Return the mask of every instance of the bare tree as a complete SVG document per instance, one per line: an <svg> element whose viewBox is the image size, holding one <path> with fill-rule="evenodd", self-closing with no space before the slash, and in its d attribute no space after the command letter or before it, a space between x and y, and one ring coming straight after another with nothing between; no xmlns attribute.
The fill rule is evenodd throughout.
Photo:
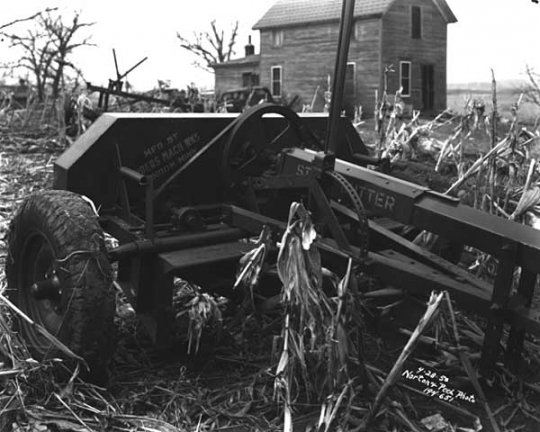
<svg viewBox="0 0 540 432"><path fill-rule="evenodd" d="M9 40L11 47L20 49L22 54L18 61L10 67L14 68L24 68L30 71L34 76L38 99L43 100L47 90L47 86L50 86L52 97L57 98L60 92L66 69L70 68L78 73L77 69L69 60L70 56L77 47L92 45L89 41L89 37L80 39L79 35L82 28L90 26L94 23L81 23L79 13L75 13L71 22L65 22L62 16L58 14L54 14L48 10L33 16L34 27L25 32L11 33L1 32L0 34Z"/></svg>
<svg viewBox="0 0 540 432"><path fill-rule="evenodd" d="M214 19L210 24L211 28L211 32L206 31L202 32L194 32L192 38L188 39L177 33L177 36L181 43L181 47L197 56L202 61L195 61L194 64L208 71L212 63L221 63L230 60L234 53L234 48L238 31L238 20L233 24L231 33L228 37L223 30L219 30L216 25L216 21Z"/></svg>
<svg viewBox="0 0 540 432"><path fill-rule="evenodd" d="M60 84L64 77L64 69L68 67L78 72L77 68L68 60L69 55L78 47L94 45L89 42L90 36L77 41L75 35L81 28L92 26L93 23L81 23L79 14L75 14L70 24L64 24L60 16L55 17L47 16L43 22L46 33L52 37L55 51L51 73L52 86L52 95L54 99L59 95Z"/></svg>

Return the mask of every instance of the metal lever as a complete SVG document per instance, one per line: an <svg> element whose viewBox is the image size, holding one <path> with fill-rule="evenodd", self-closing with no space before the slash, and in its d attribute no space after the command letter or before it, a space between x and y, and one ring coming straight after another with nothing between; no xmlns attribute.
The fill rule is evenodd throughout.
<svg viewBox="0 0 540 432"><path fill-rule="evenodd" d="M355 0L343 0L343 3L338 44L338 49L332 86L332 93L329 120L325 142L325 150L334 154L336 152L338 132L338 124L341 113L347 62L351 34L353 23Z"/></svg>

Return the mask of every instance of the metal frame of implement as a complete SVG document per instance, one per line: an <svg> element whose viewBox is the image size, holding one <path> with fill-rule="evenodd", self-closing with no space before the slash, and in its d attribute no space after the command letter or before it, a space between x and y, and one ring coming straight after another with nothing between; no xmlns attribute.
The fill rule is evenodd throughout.
<svg viewBox="0 0 540 432"><path fill-rule="evenodd" d="M368 169L357 164L380 164L384 162L369 157L351 124L339 114L354 1L344 0L333 93L335 97L328 126L321 129L326 138L325 151L319 152L297 147L298 135L320 131L325 118L315 115L298 116L282 107L256 106L240 116L196 114L158 116L146 115L104 115L55 163L55 187L87 195L98 205L103 228L119 240L120 245L109 252L109 259L118 263L118 282L157 343L168 343L172 318L172 299L175 276L193 278L208 290L231 286L238 260L250 247L243 239L259 234L264 225L270 227L277 238L285 227L284 218L258 209L257 198L267 194L279 198L291 193L295 196L307 197L315 216L331 235L316 242L331 264L342 265L348 256L362 263L364 270L387 283L415 292L447 289L461 306L487 316L488 323L482 356L483 365L490 369L496 360L504 324L511 324L511 334L505 356L511 367L517 367L526 332L540 333L540 315L530 308L540 264L540 232L464 206L454 199L433 192L426 188ZM222 166L214 161L224 154L224 141L234 142L234 135L247 128L253 131L251 138L262 136L259 128L283 127L283 118L262 115L273 112L286 118L286 129L278 135L283 141L273 173L248 174L240 189L225 187L218 174ZM382 218L430 231L494 255L500 263L493 287L469 274L464 270L415 245L386 228ZM338 176L349 187L351 196L358 197L365 211L351 211L332 198L333 190L328 179ZM344 233L336 214L344 215L369 231L369 252L367 242L353 243ZM517 294L511 295L513 273L517 265L522 269ZM151 172L166 160L170 170L165 178ZM289 201L278 207L282 215L288 212Z"/></svg>

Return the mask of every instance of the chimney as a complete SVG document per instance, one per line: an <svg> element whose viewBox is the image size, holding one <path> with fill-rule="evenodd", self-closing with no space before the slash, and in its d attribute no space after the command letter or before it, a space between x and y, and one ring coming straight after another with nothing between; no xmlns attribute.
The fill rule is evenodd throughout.
<svg viewBox="0 0 540 432"><path fill-rule="evenodd" d="M254 55L255 48L254 45L251 44L251 36L249 36L248 43L249 44L245 45L245 56L247 57L253 55Z"/></svg>

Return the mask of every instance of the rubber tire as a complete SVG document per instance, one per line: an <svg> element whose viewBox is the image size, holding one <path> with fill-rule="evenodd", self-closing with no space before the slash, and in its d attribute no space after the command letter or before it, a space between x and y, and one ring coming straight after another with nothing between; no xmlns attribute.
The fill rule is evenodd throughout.
<svg viewBox="0 0 540 432"><path fill-rule="evenodd" d="M8 235L8 256L6 262L6 273L8 285L7 294L10 300L39 324L41 317L28 306L30 300L36 302L29 292L28 281L33 276L26 276L37 264L24 261L23 254L27 254L34 238L48 241L48 249L54 256L54 266L62 286L57 312L61 319L58 332L55 336L75 353L85 359L91 370L80 372L83 379L104 385L108 381L110 362L114 353L115 341L115 297L111 265L108 260L103 233L92 207L80 196L69 191L50 190L29 196L23 203L10 224ZM38 360L56 357L65 358L59 350L51 349L47 353L28 347L32 355ZM23 338L27 337L30 330L23 320L18 319L16 325ZM74 364L69 358L65 362L69 369ZM40 255L36 252L36 262Z"/></svg>

